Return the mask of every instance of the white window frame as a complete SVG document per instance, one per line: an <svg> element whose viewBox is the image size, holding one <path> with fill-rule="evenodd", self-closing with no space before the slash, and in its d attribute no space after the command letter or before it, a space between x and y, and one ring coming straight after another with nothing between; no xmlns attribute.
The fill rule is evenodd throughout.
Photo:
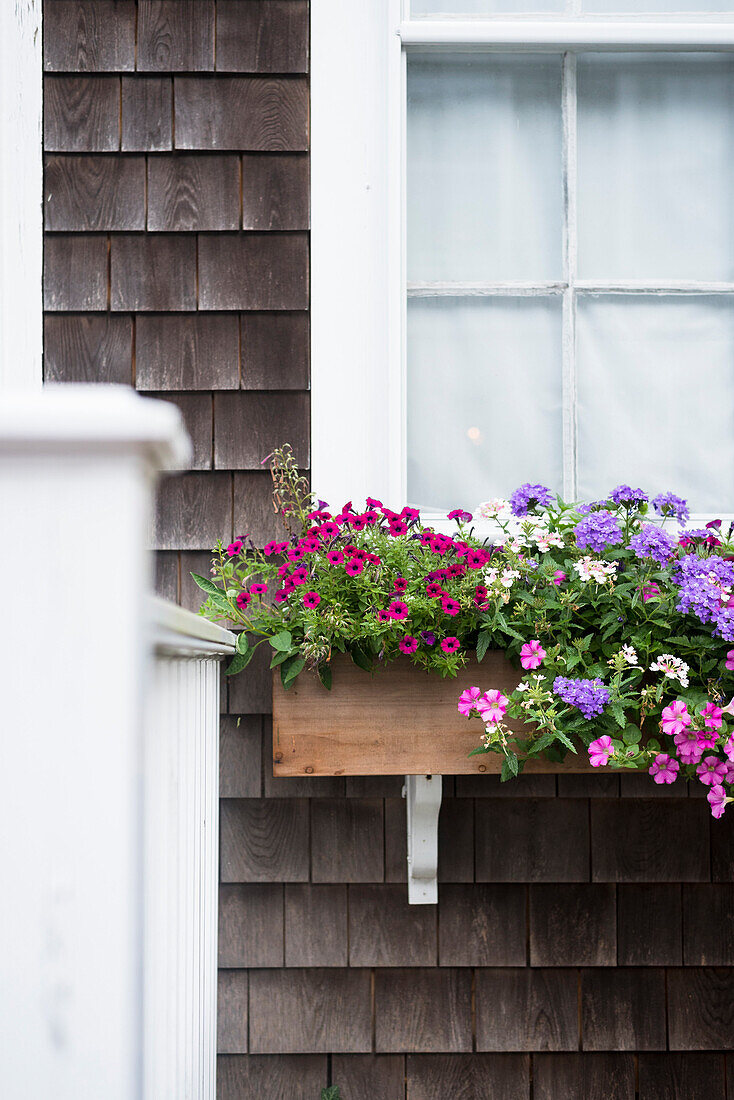
<svg viewBox="0 0 734 1100"><path fill-rule="evenodd" d="M592 17L452 19L408 18L409 0L312 0L311 143L312 216L311 243L311 311L312 479L314 490L333 505L374 495L397 508L406 502L406 432L405 305L408 292L405 273L405 169L406 53L412 48L441 50L549 52L564 54L564 86L568 91L575 79L575 54L581 51L734 51L734 18L673 16L646 21ZM564 291L566 342L563 367L565 393L573 392L573 287ZM572 401L564 400L564 468L568 471L575 442L575 412ZM734 290L729 284L670 282L671 293L715 293ZM567 95L564 101L564 158L575 160L575 127L569 127ZM653 283L601 283L599 289L653 291ZM565 283L573 266L574 240L564 240ZM566 473L565 493L573 498L575 486ZM527 292L547 293L547 288L528 283ZM565 202L576 202L573 186ZM590 289L590 285L576 280L575 287ZM439 514L424 517L439 523Z"/></svg>
<svg viewBox="0 0 734 1100"><path fill-rule="evenodd" d="M0 389L39 389L42 384L43 309L42 296L43 217L42 105L43 101L42 28L42 0L4 0L0 5Z"/></svg>

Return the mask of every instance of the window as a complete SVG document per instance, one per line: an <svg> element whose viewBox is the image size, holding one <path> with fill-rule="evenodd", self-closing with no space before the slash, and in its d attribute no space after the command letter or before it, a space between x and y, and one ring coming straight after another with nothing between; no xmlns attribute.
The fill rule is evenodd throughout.
<svg viewBox="0 0 734 1100"><path fill-rule="evenodd" d="M384 37L373 30L359 74L364 77L371 47L384 60L372 107L382 124L383 144L369 166L385 208L376 209L353 262L371 269L346 279L341 293L358 295L346 309L351 328L371 325L384 336L383 360L358 362L379 349L371 331L362 350L343 332L341 371L342 416L351 424L350 444L332 414L325 429L323 388L332 376L320 340L313 340L314 486L343 482L345 495L376 492L436 514L508 492L523 480L540 480L571 497L598 498L619 480L688 495L697 513L734 508L734 1L650 0L640 1L584 0L584 11L561 0L412 0L411 14L402 23L389 3L378 5ZM318 34L314 24L314 331L323 324L319 263ZM349 403L348 381L356 382L358 401ZM335 434L326 446L318 438L324 429ZM326 459L341 472L330 480ZM341 224L342 249L350 246Z"/></svg>

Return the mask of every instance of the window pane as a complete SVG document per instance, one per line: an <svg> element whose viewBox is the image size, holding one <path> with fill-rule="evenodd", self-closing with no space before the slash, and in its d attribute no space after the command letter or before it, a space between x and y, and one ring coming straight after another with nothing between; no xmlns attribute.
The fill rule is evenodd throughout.
<svg viewBox="0 0 734 1100"><path fill-rule="evenodd" d="M540 480L557 490L562 482L561 298L449 298L411 299L408 304L408 500L425 508L472 507L490 496L505 495L524 480Z"/></svg>
<svg viewBox="0 0 734 1100"><path fill-rule="evenodd" d="M578 304L578 438L579 496L596 500L620 482L637 485L655 492L671 490L689 499L693 511L734 511L734 301L728 297L681 297L601 296L597 298L582 297Z"/></svg>
<svg viewBox="0 0 734 1100"><path fill-rule="evenodd" d="M564 0L411 0L411 15L416 16L429 14L434 16L463 14L470 15L486 15L498 13L523 13L564 12L567 6Z"/></svg>
<svg viewBox="0 0 734 1100"><path fill-rule="evenodd" d="M645 15L655 13L721 13L734 12L734 0L583 0L583 10L587 13L629 13L635 15Z"/></svg>
<svg viewBox="0 0 734 1100"><path fill-rule="evenodd" d="M578 64L578 173L579 275L586 279L643 279L734 280L734 59L729 55L597 55L580 56Z"/></svg>
<svg viewBox="0 0 734 1100"><path fill-rule="evenodd" d="M408 281L459 281L542 280L561 277L562 204L560 81L560 57L492 56L443 54L408 58L408 136L407 161Z"/></svg>

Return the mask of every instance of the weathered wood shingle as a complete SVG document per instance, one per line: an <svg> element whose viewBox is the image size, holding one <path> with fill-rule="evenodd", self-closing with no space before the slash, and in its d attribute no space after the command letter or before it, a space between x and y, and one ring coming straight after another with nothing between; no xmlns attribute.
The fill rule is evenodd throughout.
<svg viewBox="0 0 734 1100"><path fill-rule="evenodd" d="M300 78L220 77L216 80L191 76L174 78L174 119L176 148L186 150L247 151L285 152L306 150L308 146L307 119L307 82Z"/></svg>
<svg viewBox="0 0 734 1100"><path fill-rule="evenodd" d="M151 157L148 163L148 209L147 228L152 231L237 230L241 223L240 161L237 156L202 156Z"/></svg>
<svg viewBox="0 0 734 1100"><path fill-rule="evenodd" d="M215 6L214 0L138 0L138 44L137 67L139 71L207 71L214 69L214 40Z"/></svg>
<svg viewBox="0 0 734 1100"><path fill-rule="evenodd" d="M143 230L145 223L145 162L143 157L76 156L56 155L47 157L45 163L45 225L48 230L61 231L137 230Z"/></svg>
<svg viewBox="0 0 734 1100"><path fill-rule="evenodd" d="M44 374L47 382L102 382L132 384L132 320L128 315L55 313L47 316L44 323Z"/></svg>
<svg viewBox="0 0 734 1100"><path fill-rule="evenodd" d="M136 6L135 0L52 0L44 5L43 16L44 46L44 68L49 72L132 71L135 67L135 40Z"/></svg>
<svg viewBox="0 0 734 1100"><path fill-rule="evenodd" d="M369 970L312 969L256 970L250 972L250 1038L252 1053L315 1053L328 1052L336 1048L345 1053L369 1052L371 1048L371 984Z"/></svg>
<svg viewBox="0 0 734 1100"><path fill-rule="evenodd" d="M307 0L251 0L244 4L239 0L217 0L217 72L304 73L308 70L309 13Z"/></svg>
<svg viewBox="0 0 734 1100"><path fill-rule="evenodd" d="M45 151L84 152L115 152L120 147L120 101L121 89L119 76L66 76L46 76L44 82L44 147Z"/></svg>

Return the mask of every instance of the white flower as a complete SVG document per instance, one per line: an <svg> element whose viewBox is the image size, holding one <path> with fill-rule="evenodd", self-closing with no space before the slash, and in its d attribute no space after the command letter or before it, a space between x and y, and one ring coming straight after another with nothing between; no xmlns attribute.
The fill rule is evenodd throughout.
<svg viewBox="0 0 734 1100"><path fill-rule="evenodd" d="M663 672L666 677L672 679L677 679L683 688L688 687L689 682L688 677L689 667L685 662L671 654L661 654L656 659L649 667L650 671L658 671Z"/></svg>
<svg viewBox="0 0 734 1100"><path fill-rule="evenodd" d="M617 563L609 562L586 555L573 565L574 570L582 581L594 580L598 585L616 577Z"/></svg>
<svg viewBox="0 0 734 1100"><path fill-rule="evenodd" d="M475 510L475 515L485 519L496 519L511 515L511 508L508 500L500 498L490 500L480 503Z"/></svg>
<svg viewBox="0 0 734 1100"><path fill-rule="evenodd" d="M638 656L635 649L630 645L623 645L621 652L625 662L631 665L638 665Z"/></svg>
<svg viewBox="0 0 734 1100"><path fill-rule="evenodd" d="M513 583L520 575L518 571L507 568L503 570L500 580L501 585L506 588L511 588Z"/></svg>
<svg viewBox="0 0 734 1100"><path fill-rule="evenodd" d="M516 691L523 692L529 689L529 685L527 682L522 682L517 685Z"/></svg>

